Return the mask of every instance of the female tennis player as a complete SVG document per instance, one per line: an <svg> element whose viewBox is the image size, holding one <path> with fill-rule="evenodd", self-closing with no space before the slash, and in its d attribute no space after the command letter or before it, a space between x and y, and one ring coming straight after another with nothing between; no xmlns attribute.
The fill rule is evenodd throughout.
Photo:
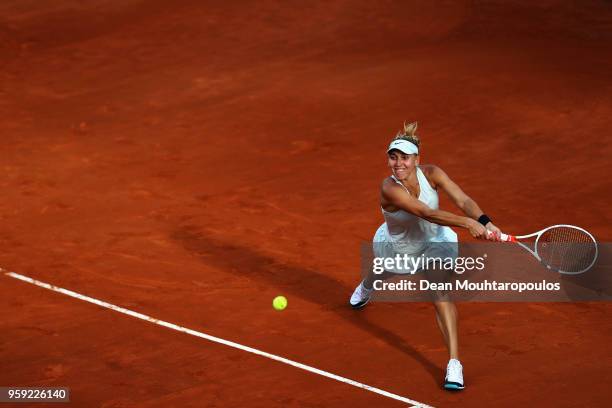
<svg viewBox="0 0 612 408"><path fill-rule="evenodd" d="M423 254L427 257L456 258L458 254L457 235L449 226L466 228L474 238L498 240L501 232L482 211L474 200L465 194L458 185L451 180L442 169L433 165L419 165L419 152L420 140L416 134L417 122L408 125L404 124L404 130L398 133L387 149L388 163L393 174L382 181L381 194L381 206L385 222L377 230L373 240L374 256L378 258L395 258L396 254L418 257ZM464 388L462 366L459 360L457 326L457 313L454 304L445 297L439 297L434 300L437 322L444 339L450 355L443 387L450 390L460 390ZM387 278L395 274L420 272L431 273L427 267L416 270L393 268L386 268L383 275L371 273L358 285L350 299L350 305L356 309L364 307L372 296L374 280ZM443 190L466 216L460 216L439 209L438 191ZM453 272L443 271L448 274Z"/></svg>

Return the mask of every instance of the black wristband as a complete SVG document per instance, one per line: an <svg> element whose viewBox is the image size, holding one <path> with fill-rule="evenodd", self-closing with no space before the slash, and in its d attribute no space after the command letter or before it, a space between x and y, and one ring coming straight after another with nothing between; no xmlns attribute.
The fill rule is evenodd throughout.
<svg viewBox="0 0 612 408"><path fill-rule="evenodd" d="M491 220L486 214L482 214L478 219L477 221L484 226L486 226Z"/></svg>

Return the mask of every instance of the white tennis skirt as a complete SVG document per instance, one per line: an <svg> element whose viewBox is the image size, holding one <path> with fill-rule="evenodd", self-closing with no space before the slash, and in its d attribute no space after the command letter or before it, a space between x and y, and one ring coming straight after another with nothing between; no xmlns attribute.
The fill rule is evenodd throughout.
<svg viewBox="0 0 612 408"><path fill-rule="evenodd" d="M395 260L399 254L402 260L400 264L396 262L388 262L385 266L385 271L398 274L413 274L421 271L425 269L426 262L417 260L416 258L428 259L437 258L447 259L448 258L456 259L458 256L458 242L457 235L450 227L440 226L436 235L422 242L418 242L395 240L389 235L386 223L383 223L377 230L373 239L373 255L377 258L392 258ZM407 256L408 262L405 261Z"/></svg>

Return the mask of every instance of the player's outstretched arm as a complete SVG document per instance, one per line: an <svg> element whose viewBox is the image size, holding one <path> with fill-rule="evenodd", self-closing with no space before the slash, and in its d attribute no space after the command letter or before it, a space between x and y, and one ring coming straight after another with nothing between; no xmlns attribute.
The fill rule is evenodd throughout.
<svg viewBox="0 0 612 408"><path fill-rule="evenodd" d="M443 170L438 167L430 164L426 169L430 180L432 180L436 186L442 189L459 209L461 209L466 216L474 220L478 220L484 213L475 201L464 192ZM501 230L491 222L488 222L485 226L487 230L492 232L496 239L501 235Z"/></svg>
<svg viewBox="0 0 612 408"><path fill-rule="evenodd" d="M440 225L461 227L469 230L471 235L476 238L487 239L487 232L486 228L476 221L468 217L460 216L446 211L433 209L409 194L397 184L384 183L382 189L382 194L384 199L396 207L400 208L419 217Z"/></svg>

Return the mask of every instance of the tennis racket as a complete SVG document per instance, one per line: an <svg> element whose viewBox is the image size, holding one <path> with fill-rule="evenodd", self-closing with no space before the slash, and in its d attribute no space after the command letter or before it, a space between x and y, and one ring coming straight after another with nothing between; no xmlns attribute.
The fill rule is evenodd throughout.
<svg viewBox="0 0 612 408"><path fill-rule="evenodd" d="M514 242L531 253L540 262L549 269L564 274L574 275L584 273L594 265L598 255L598 247L595 238L587 231L579 227L570 225L554 225L528 235L516 236L501 233L500 240L506 242ZM494 233L488 232L489 236Z"/></svg>

